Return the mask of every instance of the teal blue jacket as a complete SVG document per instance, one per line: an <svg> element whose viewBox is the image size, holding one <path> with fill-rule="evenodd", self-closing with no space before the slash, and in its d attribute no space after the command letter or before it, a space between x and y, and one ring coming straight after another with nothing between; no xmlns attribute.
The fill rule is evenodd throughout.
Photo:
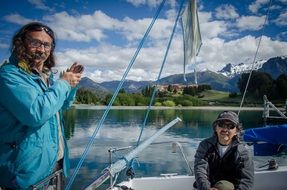
<svg viewBox="0 0 287 190"><path fill-rule="evenodd" d="M17 60L12 55L8 62L4 63L0 69L0 177L0 186L9 187L15 189L26 189L43 179L52 173L57 160L58 144L58 124L56 114L59 111L61 119L62 111L71 105L75 97L76 89L71 87L67 81L62 79L52 80L51 86L47 87L42 81L40 77L20 67ZM64 139L65 145L63 166L66 177L69 169L68 150L65 138ZM63 124L62 126L63 135L64 133Z"/></svg>

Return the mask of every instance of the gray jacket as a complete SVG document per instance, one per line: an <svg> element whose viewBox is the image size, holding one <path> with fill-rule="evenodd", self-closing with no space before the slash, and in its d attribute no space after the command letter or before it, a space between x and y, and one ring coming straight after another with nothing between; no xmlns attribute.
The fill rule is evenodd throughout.
<svg viewBox="0 0 287 190"><path fill-rule="evenodd" d="M204 140L200 143L195 156L194 171L198 190L206 190L211 187L220 180L227 180L233 183L236 190L248 190L252 189L254 180L254 167L252 158L249 156L249 152L243 144L239 142L237 138L234 138L232 143L222 158L220 157L217 144L217 138L215 135L211 137Z"/></svg>

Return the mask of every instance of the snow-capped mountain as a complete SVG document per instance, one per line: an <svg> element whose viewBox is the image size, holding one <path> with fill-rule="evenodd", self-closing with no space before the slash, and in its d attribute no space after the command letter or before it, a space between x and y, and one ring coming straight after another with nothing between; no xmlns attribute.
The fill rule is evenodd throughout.
<svg viewBox="0 0 287 190"><path fill-rule="evenodd" d="M220 73L224 75L225 76L230 78L243 73L250 72L252 70L260 70L258 69L262 68L263 64L267 62L267 60L260 60L256 62L255 61L254 65L252 64L248 64L242 63L235 65L230 64L232 63L228 63L222 70L218 71ZM253 65L253 69L252 67Z"/></svg>

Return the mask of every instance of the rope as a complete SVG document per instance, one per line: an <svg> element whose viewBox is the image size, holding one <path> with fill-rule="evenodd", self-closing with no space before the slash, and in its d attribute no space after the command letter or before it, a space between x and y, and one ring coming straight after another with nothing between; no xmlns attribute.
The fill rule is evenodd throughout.
<svg viewBox="0 0 287 190"><path fill-rule="evenodd" d="M242 107L247 91L251 77L254 67L256 58L257 58L258 53L260 45L262 40L262 35L263 37L265 27L268 20L268 17L270 12L270 8L272 4L272 0L270 0L269 3L268 9L265 19L262 29L262 33L259 39L259 40L256 51L252 64L251 70L247 81L243 95L240 105L238 113L238 117L240 114L240 110L241 112Z"/></svg>
<svg viewBox="0 0 287 190"><path fill-rule="evenodd" d="M160 71L157 78L155 87L153 91L152 97L151 97L147 111L145 117L141 130L139 137L138 136L137 146L139 145L144 128L146 125L147 120L151 109L151 107L155 97L157 89L157 86L159 82L162 72L163 68L165 64L166 60L170 47L174 34L176 29L177 23L179 19L183 5L183 4L185 0L182 0L175 22L173 28L172 33L170 37L166 51L164 57L160 70Z"/></svg>
<svg viewBox="0 0 287 190"><path fill-rule="evenodd" d="M98 125L94 131L92 136L85 149L78 164L73 173L65 189L65 190L69 190L74 180L88 153L91 147L95 140L95 138L101 127L102 127L103 123L111 108L113 103L117 96L120 90L121 89L126 77L128 74L134 63L136 58L140 51L146 39L160 12L166 0L163 0L159 7L158 8L155 15L152 20L141 41L137 49L128 66L122 78L107 107L101 119L100 120Z"/></svg>

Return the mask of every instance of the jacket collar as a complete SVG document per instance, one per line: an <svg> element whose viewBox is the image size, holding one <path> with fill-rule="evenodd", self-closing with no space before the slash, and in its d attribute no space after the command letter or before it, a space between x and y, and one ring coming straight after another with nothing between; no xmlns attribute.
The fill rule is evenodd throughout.
<svg viewBox="0 0 287 190"><path fill-rule="evenodd" d="M29 66L27 62L23 61L19 61L18 63L18 67L25 71L26 72L30 74L32 73L32 70Z"/></svg>
<svg viewBox="0 0 287 190"><path fill-rule="evenodd" d="M13 53L9 58L9 62L5 62L4 64L10 64L14 65L19 68L20 68L27 73L31 74L32 72L31 67L30 69L29 65L26 61L22 60L19 61Z"/></svg>
<svg viewBox="0 0 287 190"><path fill-rule="evenodd" d="M9 63L14 65L18 67L19 68L20 68L27 73L31 75L32 74L41 75L39 74L40 72L36 69L34 69L29 66L29 63L23 60L21 60L19 61L14 54L12 55L11 55L9 59ZM42 72L48 76L52 75L51 74L51 71L47 68L44 65L45 72Z"/></svg>

